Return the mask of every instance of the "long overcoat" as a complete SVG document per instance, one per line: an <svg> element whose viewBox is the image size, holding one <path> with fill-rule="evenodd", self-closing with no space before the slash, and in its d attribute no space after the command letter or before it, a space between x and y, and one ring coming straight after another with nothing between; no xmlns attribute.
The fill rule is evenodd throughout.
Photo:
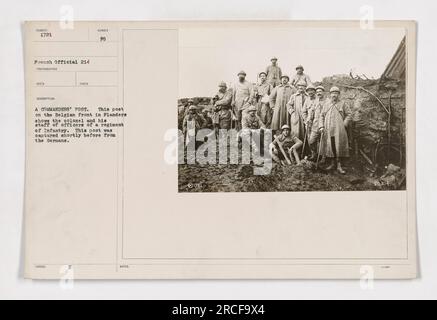
<svg viewBox="0 0 437 320"><path fill-rule="evenodd" d="M290 115L290 125L292 134L296 136L303 141L305 133L305 129L304 125L306 118L304 106L305 100L309 97L304 93L297 93L292 95L289 100L287 104L287 108Z"/></svg>
<svg viewBox="0 0 437 320"><path fill-rule="evenodd" d="M324 128L322 143L321 153L327 157L334 157L334 152L332 148L331 138L334 138L336 155L338 157L349 157L349 142L346 128L352 119L352 115L350 107L345 102L340 100L336 103L332 103L331 99L327 99L323 107L320 117L319 126Z"/></svg>
<svg viewBox="0 0 437 320"><path fill-rule="evenodd" d="M287 111L287 103L294 92L294 88L287 83L286 85L281 84L275 87L272 92L270 96L270 105L273 109L273 113L271 125L271 130L279 130L285 124L290 125L290 119L289 115Z"/></svg>

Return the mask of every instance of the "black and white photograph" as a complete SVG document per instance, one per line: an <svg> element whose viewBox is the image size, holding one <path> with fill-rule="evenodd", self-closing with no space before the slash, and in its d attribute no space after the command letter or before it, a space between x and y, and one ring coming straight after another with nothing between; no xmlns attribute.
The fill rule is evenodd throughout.
<svg viewBox="0 0 437 320"><path fill-rule="evenodd" d="M0 300L150 300L143 312L147 318L211 318L247 316L278 319L293 312L296 300L377 300L436 299L437 295L437 258L435 250L437 220L435 194L436 169L434 86L433 76L437 74L434 9L437 2L395 0L267 1L135 0L69 0L1 2L2 74L0 89L2 96L0 176L0 262Z"/></svg>
<svg viewBox="0 0 437 320"><path fill-rule="evenodd" d="M378 28L358 25L354 28L299 28L275 26L247 28L187 28L179 30L179 96L177 110L180 136L179 149L178 192L254 192L406 190L406 78L407 72L406 33L404 28Z"/></svg>

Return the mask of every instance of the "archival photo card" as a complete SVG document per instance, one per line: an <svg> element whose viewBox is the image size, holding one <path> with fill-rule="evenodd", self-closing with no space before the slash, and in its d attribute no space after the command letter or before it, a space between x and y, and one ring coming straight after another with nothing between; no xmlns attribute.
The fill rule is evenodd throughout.
<svg viewBox="0 0 437 320"><path fill-rule="evenodd" d="M416 24L411 21L374 21L370 24L352 21L30 21L23 24L26 98L25 260L24 277L34 279L361 279L409 279L417 277L415 158L415 94Z"/></svg>

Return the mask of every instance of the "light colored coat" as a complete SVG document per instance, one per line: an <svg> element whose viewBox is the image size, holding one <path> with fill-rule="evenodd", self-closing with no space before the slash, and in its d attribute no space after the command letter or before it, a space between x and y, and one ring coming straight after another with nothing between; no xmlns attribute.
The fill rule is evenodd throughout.
<svg viewBox="0 0 437 320"><path fill-rule="evenodd" d="M324 98L323 100L316 98L313 107L308 110L308 112L306 120L308 130L315 133L319 132L319 128L320 116L325 102Z"/></svg>
<svg viewBox="0 0 437 320"><path fill-rule="evenodd" d="M304 125L306 118L304 107L305 100L309 97L304 93L297 93L292 95L289 100L287 104L288 112L290 115L290 125L292 134L296 136L303 141L305 134L305 129Z"/></svg>
<svg viewBox="0 0 437 320"><path fill-rule="evenodd" d="M306 99L305 99L302 112L304 123L307 125L309 121L309 117L313 109L315 109L317 102L318 102L317 97L314 97L312 100L308 95Z"/></svg>
<svg viewBox="0 0 437 320"><path fill-rule="evenodd" d="M337 157L349 157L349 145L347 132L346 128L352 119L351 109L345 102L340 100L336 103L332 103L331 99L327 99L323 107L320 117L319 124L319 128L323 127L324 129L322 144L322 155L329 157L334 157L334 150L332 149L331 138L334 138Z"/></svg>
<svg viewBox="0 0 437 320"><path fill-rule="evenodd" d="M235 107L236 110L239 111L243 110L243 105L244 107L245 102L249 101L250 103L253 99L253 84L246 80L243 82L239 82L239 81L234 85L233 92L233 96L232 103Z"/></svg>
<svg viewBox="0 0 437 320"><path fill-rule="evenodd" d="M273 109L273 114L272 118L271 129L275 130L279 130L285 124L290 125L290 119L289 115L287 111L287 103L293 94L295 89L287 83L285 86L281 84L275 87L272 92L270 96L270 105Z"/></svg>

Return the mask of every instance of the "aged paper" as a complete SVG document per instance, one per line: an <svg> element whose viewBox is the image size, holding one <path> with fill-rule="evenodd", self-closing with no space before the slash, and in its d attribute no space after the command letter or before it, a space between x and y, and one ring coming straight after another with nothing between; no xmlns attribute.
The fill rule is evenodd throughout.
<svg viewBox="0 0 437 320"><path fill-rule="evenodd" d="M372 28L364 28L359 21L292 22L288 21L238 22L74 22L73 26L54 22L35 21L24 23L26 97L25 278L56 279L70 276L76 279L244 279L413 278L417 277L415 187L415 85L416 29L414 21L377 21Z"/></svg>

